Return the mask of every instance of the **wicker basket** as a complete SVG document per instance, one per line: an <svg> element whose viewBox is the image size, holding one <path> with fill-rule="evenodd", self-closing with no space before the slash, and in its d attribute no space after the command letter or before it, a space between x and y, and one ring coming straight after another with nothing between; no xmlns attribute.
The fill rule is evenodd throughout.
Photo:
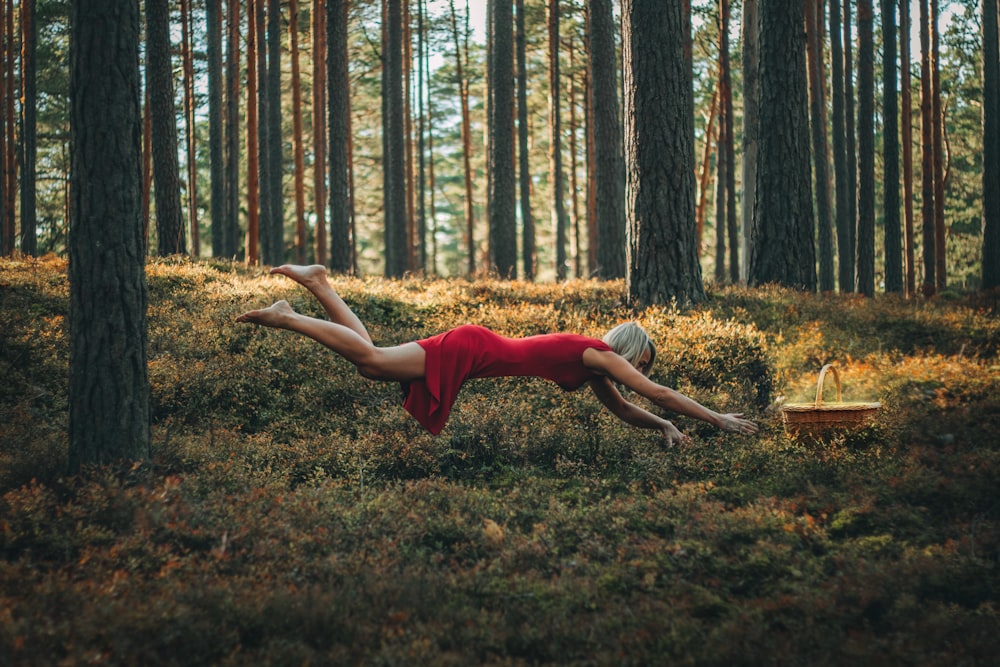
<svg viewBox="0 0 1000 667"><path fill-rule="evenodd" d="M820 370L815 403L794 403L783 406L782 415L786 430L794 436L802 436L821 441L826 436L864 426L871 423L880 406L879 402L843 402L841 395L841 384L838 371L832 364L827 364ZM824 382L828 372L832 372L836 383L836 403L826 403L823 399Z"/></svg>

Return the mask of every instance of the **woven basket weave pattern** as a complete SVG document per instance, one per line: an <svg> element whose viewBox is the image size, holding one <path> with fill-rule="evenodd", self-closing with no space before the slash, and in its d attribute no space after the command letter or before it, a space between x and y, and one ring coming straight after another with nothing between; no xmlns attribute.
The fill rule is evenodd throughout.
<svg viewBox="0 0 1000 667"><path fill-rule="evenodd" d="M819 438L830 433L863 426L871 422L880 406L879 402L843 402L839 374L835 366L828 364L821 369L818 380L816 400L812 403L788 404L781 409L786 430L793 435ZM828 373L832 373L836 384L836 403L826 403L823 398L824 383Z"/></svg>

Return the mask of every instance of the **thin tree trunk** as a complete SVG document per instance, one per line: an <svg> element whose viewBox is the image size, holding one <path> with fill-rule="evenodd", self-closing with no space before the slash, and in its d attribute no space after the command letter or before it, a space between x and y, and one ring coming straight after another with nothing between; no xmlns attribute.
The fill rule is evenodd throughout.
<svg viewBox="0 0 1000 667"><path fill-rule="evenodd" d="M914 192L913 181L913 158L912 149L913 135L912 120L910 22L910 0L900 0L900 42L901 86L900 97L901 101L902 155L904 222L905 296L912 297L916 292L916 282L913 196Z"/></svg>
<svg viewBox="0 0 1000 667"><path fill-rule="evenodd" d="M247 243L246 257L248 266L255 266L259 263L260 213L261 204L260 197L261 153L260 149L261 137L258 112L260 96L258 89L258 68L262 61L260 43L260 29L262 25L262 4L266 0L248 0L247 71L247 118L246 122L247 180Z"/></svg>
<svg viewBox="0 0 1000 667"><path fill-rule="evenodd" d="M859 181L857 239L856 290L868 298L874 296L875 284L874 267L875 231L875 186L874 69L873 15L873 0L858 0L857 15L859 42L858 71L858 113Z"/></svg>
<svg viewBox="0 0 1000 667"><path fill-rule="evenodd" d="M431 81L430 70L430 52L427 48L426 57L422 63L428 88L427 103L427 125L428 185L428 200L430 215L430 222L428 231L430 238L430 248L429 259L425 262L429 268L429 273L432 277L437 275L437 236L435 186L436 188L434 166L435 166L433 132L434 122L433 93L430 88ZM423 4L426 0L420 0ZM424 10L426 14L426 4Z"/></svg>
<svg viewBox="0 0 1000 667"><path fill-rule="evenodd" d="M529 161L529 134L527 100L527 74L524 0L516 0L516 10L517 18L516 27L517 79L519 188L520 211L522 222L522 255L525 280L531 281L535 280L536 268L535 225L531 207L531 173Z"/></svg>
<svg viewBox="0 0 1000 667"><path fill-rule="evenodd" d="M223 15L221 9L221 0L206 0L206 23L209 136L211 195L211 239L212 257L224 256L224 227L226 211L225 200L225 175L223 155L222 64L222 31Z"/></svg>
<svg viewBox="0 0 1000 667"><path fill-rule="evenodd" d="M156 220L157 226L158 254L164 256L185 252L185 237L180 198L180 182L173 74L171 56L169 8L167 0L145 0L147 30L146 47L146 81L150 97L152 120L152 150Z"/></svg>
<svg viewBox="0 0 1000 667"><path fill-rule="evenodd" d="M385 234L385 277L398 278L403 276L409 268L406 211L406 146L404 128L404 89L402 60L404 52L402 16L402 0L387 0L386 44L382 79L383 83L382 93L385 97L386 117L384 124L386 132L385 181L386 187Z"/></svg>
<svg viewBox="0 0 1000 667"><path fill-rule="evenodd" d="M514 57L512 4L508 2L495 2L490 5L492 31L491 69L489 73L490 101L488 108L488 173L489 269L505 280L517 278L516 191L514 145Z"/></svg>
<svg viewBox="0 0 1000 667"><path fill-rule="evenodd" d="M299 62L298 22L299 13L298 0L288 0L289 14L289 29L293 106L293 147L295 206L295 256L299 264L306 264L308 240L305 219L305 175L303 133L301 80Z"/></svg>
<svg viewBox="0 0 1000 667"><path fill-rule="evenodd" d="M193 60L191 41L191 31L190 0L180 0L182 39L182 57L183 73L185 130L187 154L186 162L187 170L188 219L191 244L191 257L200 257L200 238L198 218L196 141L195 132L195 110Z"/></svg>
<svg viewBox="0 0 1000 667"><path fill-rule="evenodd" d="M351 158L351 128L350 81L348 73L348 0L326 0L327 58L327 89L329 100L329 107L327 119L329 162L329 221L330 253L329 266L334 272L345 273L352 272L355 266L353 248L350 170Z"/></svg>
<svg viewBox="0 0 1000 667"><path fill-rule="evenodd" d="M271 257L265 259L270 264L280 264L284 262L285 256L284 225L283 156L281 73L281 39L282 29L281 0L269 0L267 23L267 88L266 93L268 97L266 122L262 116L260 124L266 124L268 133L267 150L268 169L266 173L269 180L268 192L271 199L268 214L270 218L269 226ZM259 41L264 37L260 34Z"/></svg>
<svg viewBox="0 0 1000 667"><path fill-rule="evenodd" d="M21 88L22 92L21 121L22 132L21 171L21 251L27 255L32 256L37 255L36 188L37 135L36 65L35 58L37 39L37 29L35 19L35 0L21 0Z"/></svg>
<svg viewBox="0 0 1000 667"><path fill-rule="evenodd" d="M549 129L550 133L549 160L550 199L556 247L555 267L557 280L565 280L567 271L566 240L566 220L562 166L562 151L560 110L559 27L560 9L558 0L547 0L547 10L549 53L548 81L549 85Z"/></svg>
<svg viewBox="0 0 1000 667"><path fill-rule="evenodd" d="M7 99L4 91L0 89L0 233L0 254L7 256L12 254L16 246L16 220L9 215L5 204L8 185L7 173L10 167L7 163L7 134L6 115ZM0 28L5 24L7 5L6 1L0 0ZM0 39L0 71L5 71L6 50L2 47L4 40Z"/></svg>
<svg viewBox="0 0 1000 667"><path fill-rule="evenodd" d="M148 88L143 97L143 134L141 146L141 167L142 171L141 198L140 208L141 212L141 223L143 247L143 253L148 250L149 229L151 213L152 181L153 183L152 168L152 123Z"/></svg>
<svg viewBox="0 0 1000 667"><path fill-rule="evenodd" d="M835 288L833 245L833 223L831 218L829 162L829 149L828 145L823 48L822 12L823 0L806 0L807 50L809 73L813 162L815 185L815 197L817 210L819 264L819 287L821 292L832 292Z"/></svg>
<svg viewBox="0 0 1000 667"><path fill-rule="evenodd" d="M921 64L921 134L922 212L923 263L924 273L922 284L922 291L925 297L932 296L936 290L935 271L936 267L935 258L934 175L932 101L931 49L929 23L928 0L919 0L920 18Z"/></svg>
<svg viewBox="0 0 1000 667"><path fill-rule="evenodd" d="M846 175L847 196L846 201L848 213L846 221L847 245L840 248L840 260L847 263L847 283L841 283L841 292L855 292L855 284L858 213L858 165L855 126L856 121L853 76L853 65L852 46L855 38L852 32L851 23L850 0L844 0L843 9L844 99L845 127Z"/></svg>
<svg viewBox="0 0 1000 667"><path fill-rule="evenodd" d="M714 277L717 284L722 285L726 280L727 273L725 267L726 255L726 235L725 231L726 209L726 191L725 186L727 179L727 171L728 163L724 156L725 150L724 142L726 121L724 110L720 110L720 125L716 143L716 176L715 221L716 241L715 264Z"/></svg>
<svg viewBox="0 0 1000 667"><path fill-rule="evenodd" d="M834 226L836 231L838 267L838 282L841 292L852 292L854 277L851 268L852 262L847 256L853 252L851 247L849 230L850 216L846 138L846 128L844 64L844 56L842 42L843 34L841 22L841 0L830 0L829 25L831 59L831 79L832 139L834 174Z"/></svg>
<svg viewBox="0 0 1000 667"><path fill-rule="evenodd" d="M939 0L931 0L931 54L932 120L934 204L935 256L935 281L937 290L941 291L947 289L947 270L946 231L944 211L944 197L946 177L944 163L946 145L944 135L944 115L941 94L940 69L939 65L940 55L938 18L939 14Z"/></svg>
<svg viewBox="0 0 1000 667"><path fill-rule="evenodd" d="M726 202L726 231L729 237L729 279L733 284L740 280L740 265L738 223L736 207L734 116L732 93L729 48L730 0L720 0L721 21L724 27L720 52L724 61L721 70L723 84L720 90L720 102L725 114L724 140L726 168L725 198Z"/></svg>
<svg viewBox="0 0 1000 667"><path fill-rule="evenodd" d="M413 66L410 1L402 2L403 49L402 68L403 87L404 85L403 99L405 155L406 218L408 242L407 246L408 266L410 271L419 272L423 269L418 260L419 246L423 241L420 237L416 217L416 186L414 168L413 113L411 105Z"/></svg>
<svg viewBox="0 0 1000 667"><path fill-rule="evenodd" d="M311 11L312 67L312 130L313 152L313 206L315 218L315 241L314 252L316 264L326 265L328 260L328 240L326 226L326 189L325 174L326 152L326 128L325 121L326 99L326 46L325 5L324 0L313 0Z"/></svg>
<svg viewBox="0 0 1000 667"><path fill-rule="evenodd" d="M471 131L468 82L464 76L463 55L460 41L456 14L453 0L449 0L452 32L455 50L456 78L459 89L461 108L461 131L463 150L463 165L465 189L465 200L464 204L466 239L466 248L468 259L468 276L474 275L476 268L474 233L473 190L471 164Z"/></svg>
<svg viewBox="0 0 1000 667"><path fill-rule="evenodd" d="M424 13L424 0L417 0L417 55L416 59L417 75L417 147L416 222L416 234L419 241L415 250L416 254L415 261L420 270L427 274L426 231L426 144L425 139L426 117L426 82L424 76L424 68L426 41Z"/></svg>
<svg viewBox="0 0 1000 667"><path fill-rule="evenodd" d="M570 171L570 224L573 231L573 242L574 276L581 277L580 224L577 167L577 135L576 92L574 69L574 50L571 41L569 49L569 64L570 68L568 104L569 108Z"/></svg>
<svg viewBox="0 0 1000 667"><path fill-rule="evenodd" d="M983 247L982 288L994 289L1000 286L1000 53L997 0L983 0L983 45L982 49L983 67L983 127L984 143L983 166Z"/></svg>
<svg viewBox="0 0 1000 667"><path fill-rule="evenodd" d="M713 146L717 146L715 126L715 121L718 115L718 95L719 89L718 84L713 92L709 108L704 135L704 142L699 181L699 198L696 210L696 222L698 251L700 256L703 243L704 224L708 190L711 183L711 160Z"/></svg>
<svg viewBox="0 0 1000 667"><path fill-rule="evenodd" d="M7 48L4 63L5 76L4 87L6 99L5 120L7 128L6 153L6 162L7 166L4 199L3 205L10 220L15 220L17 195L18 175L17 147L18 143L15 115L16 97L15 77L16 47L14 25L14 0L6 0L7 4L5 20L5 28Z"/></svg>
<svg viewBox="0 0 1000 667"><path fill-rule="evenodd" d="M759 124L759 81L757 60L759 52L758 46L759 38L758 0L743 0L742 21L743 107L742 167L741 171L743 192L741 205L742 227L741 279L747 281L749 272L749 256L751 244L756 177L756 158L758 150Z"/></svg>
<svg viewBox="0 0 1000 667"><path fill-rule="evenodd" d="M885 290L889 293L900 293L904 290L899 210L899 174L898 111L896 64L897 58L895 0L881 0L883 44L883 107L884 127L883 131L884 169L883 186L884 190L885 264Z"/></svg>
<svg viewBox="0 0 1000 667"><path fill-rule="evenodd" d="M229 0L228 12L227 61L226 81L227 85L225 158L226 162L226 209L224 256L231 259L237 257L240 249L239 198L240 194L239 175L240 152L239 145L240 133L239 122L240 78L240 8L241 4L239 0ZM253 15L248 13L248 23L253 20Z"/></svg>

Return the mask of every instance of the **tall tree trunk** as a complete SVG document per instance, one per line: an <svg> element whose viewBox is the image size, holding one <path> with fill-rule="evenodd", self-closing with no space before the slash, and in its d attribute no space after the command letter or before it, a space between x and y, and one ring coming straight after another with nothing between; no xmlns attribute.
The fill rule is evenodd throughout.
<svg viewBox="0 0 1000 667"><path fill-rule="evenodd" d="M142 169L141 202L143 253L147 252L148 246L153 177L152 172L152 125L149 90L147 86L143 99L143 124L141 165Z"/></svg>
<svg viewBox="0 0 1000 667"><path fill-rule="evenodd" d="M939 13L939 0L931 0L931 53L932 121L934 202L935 258L935 279L937 291L943 290L947 288L946 243L946 231L944 211L945 170L944 161L945 148L944 129L944 114L942 105L939 61L940 57L938 17Z"/></svg>
<svg viewBox="0 0 1000 667"><path fill-rule="evenodd" d="M706 299L697 254L694 218L694 164L692 72L687 51L691 25L689 18L678 3L662 3L657 0L622 0L622 35L627 212L628 252L627 298L634 304L667 303L674 301L683 306Z"/></svg>
<svg viewBox="0 0 1000 667"><path fill-rule="evenodd" d="M8 185L7 173L10 167L7 162L7 137L8 133L6 121L7 96L4 91L0 88L0 254L7 256L13 254L16 244L16 221L14 217L9 215L5 204ZM4 44L4 40L0 38L0 70L6 71L5 65L7 54ZM0 29L4 25L7 9L7 5L4 0L0 0Z"/></svg>
<svg viewBox="0 0 1000 667"><path fill-rule="evenodd" d="M615 38L615 24L611 0L588 0L588 12L590 45L589 64L591 87L591 113L593 124L596 202L597 252L597 276L607 279L623 278L626 273L626 253L625 168L622 138L622 122L620 117Z"/></svg>
<svg viewBox="0 0 1000 667"><path fill-rule="evenodd" d="M740 280L740 264L737 214L736 205L735 164L734 113L733 108L729 50L729 29L730 11L729 0L720 0L720 20L724 28L720 42L720 56L722 60L720 67L720 79L722 83L720 91L720 103L726 119L723 136L723 143L725 147L724 158L726 165L725 197L726 203L726 232L729 238L729 279L733 284ZM720 125L720 133L724 130Z"/></svg>
<svg viewBox="0 0 1000 667"><path fill-rule="evenodd" d="M314 255L316 263L326 265L328 261L328 240L326 228L326 180L325 176L326 156L326 126L325 122L326 100L326 45L325 4L323 0L313 0L311 11L312 60L311 64L312 82L312 131L313 153L313 206L315 218L315 236Z"/></svg>
<svg viewBox="0 0 1000 667"><path fill-rule="evenodd" d="M185 131L187 155L186 159L187 173L187 199L189 230L191 242L191 256L200 257L200 238L198 218L197 183L197 169L195 125L194 77L191 38L192 27L191 22L189 0L180 0L182 40L182 53Z"/></svg>
<svg viewBox="0 0 1000 667"><path fill-rule="evenodd" d="M759 5L760 35L760 130L757 163L757 179L749 278L751 284L758 285L772 282L811 291L816 289L813 208L810 168L808 102L803 4L799 3L788 4L782 0L761 0Z"/></svg>
<svg viewBox="0 0 1000 667"><path fill-rule="evenodd" d="M3 86L6 99L5 114L5 121L7 132L5 158L7 166L3 205L6 210L5 215L13 222L16 217L16 210L18 175L17 146L18 146L17 129L15 121L16 96L15 77L16 47L14 27L14 0L6 0L6 8L4 26L7 47L5 56L3 60L4 76Z"/></svg>
<svg viewBox="0 0 1000 667"><path fill-rule="evenodd" d="M247 71L247 119L246 123L247 181L247 232L246 257L248 266L256 266L260 260L261 163L266 161L261 150L261 144L266 145L266 136L262 137L259 116L261 96L258 86L260 81L259 68L262 62L260 41L264 0L248 0Z"/></svg>
<svg viewBox="0 0 1000 667"><path fill-rule="evenodd" d="M385 123L387 155L384 160L386 197L385 226L385 276L392 278L402 277L408 269L406 210L405 153L402 64L403 52L402 0L388 0L386 42L382 80L382 90L387 111Z"/></svg>
<svg viewBox="0 0 1000 667"><path fill-rule="evenodd" d="M881 0L883 47L883 139L885 256L885 288L887 293L901 293L903 289L902 244L900 230L898 111L896 65L897 60L895 6L896 0Z"/></svg>
<svg viewBox="0 0 1000 667"><path fill-rule="evenodd" d="M281 72L281 37L282 31L281 0L268 0L267 41L267 53L268 57L267 74L268 83L266 93L268 97L266 122L268 133L268 166L266 174L270 181L268 191L271 199L268 211L271 256L264 260L273 265L283 263L285 258L284 223L283 158Z"/></svg>
<svg viewBox="0 0 1000 667"><path fill-rule="evenodd" d="M37 145L37 112L35 55L37 42L37 29L35 21L35 0L21 0L21 89L22 93L21 120L21 249L26 255L33 256L37 254L36 183Z"/></svg>
<svg viewBox="0 0 1000 667"><path fill-rule="evenodd" d="M1000 53L998 29L998 11L997 0L983 0L983 102L983 125L984 143L983 166L983 244L982 287L988 289L1000 288Z"/></svg>
<svg viewBox="0 0 1000 667"><path fill-rule="evenodd" d="M923 261L924 274L922 284L923 296L931 296L936 292L935 270L936 266L935 259L934 180L933 138L931 53L928 5L928 0L919 0L920 18L921 66L921 131L922 219Z"/></svg>
<svg viewBox="0 0 1000 667"><path fill-rule="evenodd" d="M569 47L569 59L570 75L568 81L569 132L570 178L569 188L570 192L570 225L573 232L573 244L572 242L574 269L574 276L581 277L581 249L578 180L578 147L577 143L578 127L576 109L576 78L574 70L574 48L571 40Z"/></svg>
<svg viewBox="0 0 1000 667"><path fill-rule="evenodd" d="M526 56L525 13L524 0L516 0L516 38L517 72L518 145L519 200L522 223L522 258L525 280L534 281L536 272L535 223L531 208L531 172L529 158L529 133L527 99L527 67Z"/></svg>
<svg viewBox="0 0 1000 667"><path fill-rule="evenodd" d="M70 296L69 465L71 473L88 464L149 458L150 452L151 401L147 367L147 293L140 214L141 126L139 56L140 14L138 0L73 0L70 9L70 110L72 203L70 216L69 267Z"/></svg>
<svg viewBox="0 0 1000 667"><path fill-rule="evenodd" d="M417 91L416 98L418 103L417 110L418 125L417 132L417 193L416 230L418 241L416 263L427 276L427 246L426 203L426 121L426 92L427 80L424 75L425 71L426 32L425 13L425 0L417 0Z"/></svg>
<svg viewBox="0 0 1000 667"><path fill-rule="evenodd" d="M271 189L273 182L270 172L272 167L270 145L271 136L269 106L272 100L269 94L270 79L268 72L267 8L269 0L247 0L253 8L252 17L256 37L255 48L253 54L248 47L248 62L252 57L256 63L254 67L256 74L254 81L256 93L256 136L258 205L253 207L253 213L248 213L248 221L251 216L257 216L257 234L259 255L254 258L254 263L259 260L265 264L274 264L276 252L272 245L274 239L272 210L275 194ZM247 106L254 104L253 98L248 97ZM252 69L248 63L248 72Z"/></svg>
<svg viewBox="0 0 1000 667"><path fill-rule="evenodd" d="M872 0L858 0L857 13L859 44L858 69L858 128L859 170L856 281L856 290L865 296L874 296L875 204L875 186L874 75L873 9Z"/></svg>
<svg viewBox="0 0 1000 667"><path fill-rule="evenodd" d="M293 149L294 171L295 221L295 260L300 264L306 263L308 241L305 220L305 171L303 137L301 80L299 67L298 20L299 15L298 0L289 0L289 34L291 69L291 81L293 101Z"/></svg>
<svg viewBox="0 0 1000 667"><path fill-rule="evenodd" d="M755 200L756 170L759 130L759 23L758 0L743 0L742 17L743 111L742 164L741 171L743 191L741 205L742 229L741 279L747 281L749 273L749 255L751 244L753 217L753 204ZM835 4L837 0L830 0Z"/></svg>
<svg viewBox="0 0 1000 667"><path fill-rule="evenodd" d="M916 291L915 269L913 191L913 166L912 143L913 139L911 83L910 14L910 0L900 0L900 43L901 81L900 85L901 107L903 192L904 218L905 293L907 297L912 297Z"/></svg>
<svg viewBox="0 0 1000 667"><path fill-rule="evenodd" d="M224 227L226 214L225 197L225 175L223 154L222 65L222 31L223 17L221 9L221 0L206 0L206 25L209 139L211 195L211 237L212 257L225 256L224 242Z"/></svg>
<svg viewBox="0 0 1000 667"><path fill-rule="evenodd" d="M488 180L489 184L488 213L490 236L491 269L501 278L512 279L517 277L517 246L514 141L513 31L512 6L510 2L495 1L490 3L491 24L493 31L490 79L491 92L488 113L489 150L488 157Z"/></svg>
<svg viewBox="0 0 1000 667"><path fill-rule="evenodd" d="M405 183L408 267L410 271L421 272L423 267L418 258L423 240L420 236L416 222L416 188L414 168L413 111L411 107L412 91L412 68L413 58L410 1L402 2L402 33L403 55L402 59L403 105L405 156Z"/></svg>
<svg viewBox="0 0 1000 667"><path fill-rule="evenodd" d="M831 79L832 139L834 174L834 225L836 232L838 251L838 283L842 292L849 292L853 290L853 261L847 257L854 254L849 230L851 224L849 198L850 194L847 156L845 80L844 73L844 55L842 43L843 35L841 21L841 0L830 0L829 25L831 48Z"/></svg>
<svg viewBox="0 0 1000 667"><path fill-rule="evenodd" d="M228 23L226 81L227 86L225 158L226 166L225 186L226 210L224 256L228 258L237 258L240 248L239 199L240 195L239 174L240 152L239 146L240 130L239 126L240 72L240 0L228 0ZM248 14L248 21L253 21L253 16Z"/></svg>
<svg viewBox="0 0 1000 667"><path fill-rule="evenodd" d="M146 0L146 76L151 106L153 139L152 150L155 202L158 242L158 255L165 256L185 252L185 238L180 199L180 180L179 175L177 130L175 118L173 74L171 60L170 29L168 0Z"/></svg>
<svg viewBox="0 0 1000 667"><path fill-rule="evenodd" d="M563 180L560 101L559 30L560 13L559 0L547 0L547 16L549 55L548 82L549 86L548 119L550 139L549 154L550 199L552 222L555 235L555 267L557 280L565 280L567 275L566 232L567 222L565 208L565 197Z"/></svg>
<svg viewBox="0 0 1000 667"><path fill-rule="evenodd" d="M727 277L725 264L727 255L726 248L726 191L727 171L728 163L724 156L726 149L724 143L726 118L724 110L720 110L720 126L716 143L716 151L717 159L715 164L716 170L715 222L716 240L714 277L717 284L724 284Z"/></svg>
<svg viewBox="0 0 1000 667"><path fill-rule="evenodd" d="M846 176L847 195L846 202L848 213L846 222L847 244L839 248L840 261L847 266L846 276L847 280L840 285L842 293L855 291L858 212L858 166L855 125L856 121L853 75L852 45L855 39L851 26L850 0L844 0L843 9L844 101L845 125Z"/></svg>
<svg viewBox="0 0 1000 667"><path fill-rule="evenodd" d="M437 236L435 187L436 188L434 167L435 163L434 140L434 113L433 102L434 96L431 90L430 62L431 58L428 48L423 62L424 76L428 86L427 105L427 155L428 181L427 185L428 195L428 208L430 212L430 222L428 232L430 239L430 248L428 264L429 268L429 273L432 277L437 275ZM424 5L424 11L426 16L426 5Z"/></svg>
<svg viewBox="0 0 1000 667"><path fill-rule="evenodd" d="M715 124L718 113L718 100L719 86L716 85L709 107L706 123L698 189L698 200L696 208L696 230L698 251L700 256L703 243L704 222L707 205L707 197L711 176L711 158L713 154L713 146L717 146Z"/></svg>
<svg viewBox="0 0 1000 667"><path fill-rule="evenodd" d="M476 266L474 231L473 192L471 162L471 129L469 105L469 84L464 74L463 60L467 61L468 53L463 57L455 8L453 0L449 0L452 34L455 48L456 80L459 89L461 108L461 127L463 151L463 165L465 189L465 198L464 205L467 253L468 259L468 275L472 276L475 272Z"/></svg>
<svg viewBox="0 0 1000 667"><path fill-rule="evenodd" d="M828 144L823 46L824 42L822 12L823 0L806 0L807 37L807 60L809 76L811 130L818 232L819 272L819 288L823 293L835 290L833 227L830 202L829 148Z"/></svg>
<svg viewBox="0 0 1000 667"><path fill-rule="evenodd" d="M351 202L349 142L350 138L350 82L348 72L348 12L349 0L327 0L326 6L327 50L327 89L329 98L328 125L329 147L330 251L330 268L337 273L349 273L353 267L353 257L351 227Z"/></svg>

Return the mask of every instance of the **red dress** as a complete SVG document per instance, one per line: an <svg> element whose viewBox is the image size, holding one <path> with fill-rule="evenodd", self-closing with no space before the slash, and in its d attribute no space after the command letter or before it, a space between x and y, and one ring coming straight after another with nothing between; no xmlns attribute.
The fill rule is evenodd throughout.
<svg viewBox="0 0 1000 667"><path fill-rule="evenodd" d="M444 426L462 384L472 378L511 376L536 376L551 380L568 392L599 376L583 365L582 354L588 347L610 352L610 347L601 340L574 334L546 334L517 339L503 337L479 325L463 325L444 333L416 342L424 348L426 355L426 377L403 384L405 409L430 432L438 434Z"/></svg>

